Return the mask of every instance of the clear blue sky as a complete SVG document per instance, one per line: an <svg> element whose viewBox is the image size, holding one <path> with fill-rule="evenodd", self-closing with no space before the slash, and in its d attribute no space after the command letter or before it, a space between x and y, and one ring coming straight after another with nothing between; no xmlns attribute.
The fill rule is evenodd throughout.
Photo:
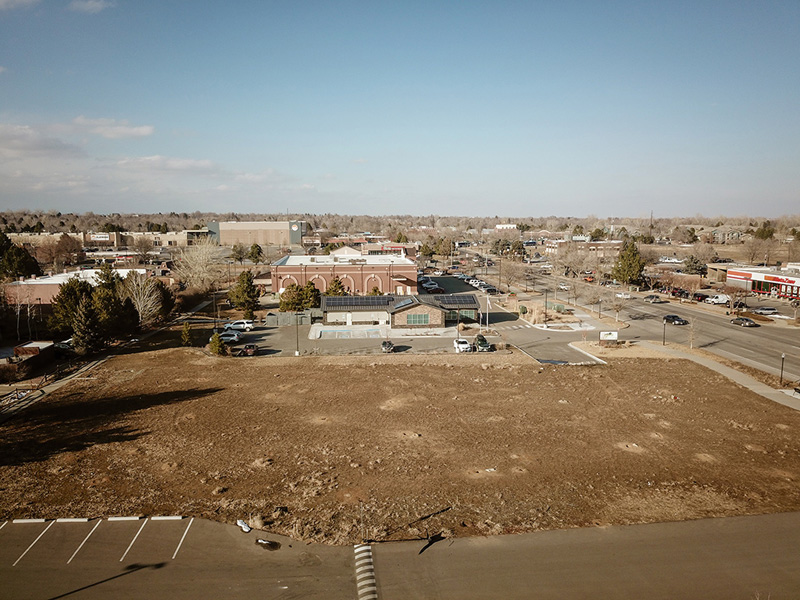
<svg viewBox="0 0 800 600"><path fill-rule="evenodd" d="M106 212L210 211L380 214L630 216L748 215L771 217L800 211L800 1L588 1L582 2L380 1L0 0L0 207Z"/></svg>

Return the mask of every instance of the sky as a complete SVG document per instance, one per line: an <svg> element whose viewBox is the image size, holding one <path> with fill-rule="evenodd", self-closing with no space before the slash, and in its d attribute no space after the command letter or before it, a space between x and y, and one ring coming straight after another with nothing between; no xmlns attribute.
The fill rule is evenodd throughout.
<svg viewBox="0 0 800 600"><path fill-rule="evenodd" d="M800 213L800 1L774 1L482 1L144 0L0 0L0 208L103 213L186 212L391 214L489 216L580 216L659 217L738 215L772 217Z"/></svg>

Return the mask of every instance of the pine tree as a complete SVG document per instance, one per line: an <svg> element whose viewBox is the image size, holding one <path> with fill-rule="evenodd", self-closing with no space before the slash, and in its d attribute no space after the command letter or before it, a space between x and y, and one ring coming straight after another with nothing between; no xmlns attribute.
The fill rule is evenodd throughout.
<svg viewBox="0 0 800 600"><path fill-rule="evenodd" d="M92 302L89 298L83 298L80 302L78 309L73 322L73 327L72 342L74 347L79 354L87 354L100 349L104 346L105 338Z"/></svg>
<svg viewBox="0 0 800 600"><path fill-rule="evenodd" d="M264 254L263 250L259 244L252 244L248 253L247 257L253 264L257 265L264 260Z"/></svg>
<svg viewBox="0 0 800 600"><path fill-rule="evenodd" d="M60 286L58 294L54 297L51 307L52 313L48 320L48 326L52 331L68 335L72 333L80 304L85 299L90 299L92 295L92 286L86 281L73 277Z"/></svg>
<svg viewBox="0 0 800 600"><path fill-rule="evenodd" d="M301 290L301 303L302 309L319 308L321 301L321 295L319 291L310 280Z"/></svg>
<svg viewBox="0 0 800 600"><path fill-rule="evenodd" d="M619 255L616 263L612 271L612 276L616 279L626 284L633 284L638 283L641 279L645 264L644 260L640 254L637 245L631 241L625 241Z"/></svg>
<svg viewBox="0 0 800 600"><path fill-rule="evenodd" d="M214 333L211 338L209 345L209 349L213 354L218 355L225 355L227 350L225 344L218 333Z"/></svg>
<svg viewBox="0 0 800 600"><path fill-rule="evenodd" d="M334 277L325 293L326 296L346 296L347 293L341 280L338 276Z"/></svg>
<svg viewBox="0 0 800 600"><path fill-rule="evenodd" d="M379 286L373 286L373 287L367 295L372 296L380 296L383 294L382 293L378 287Z"/></svg>
<svg viewBox="0 0 800 600"><path fill-rule="evenodd" d="M182 328L181 335L181 341L182 345L188 347L192 345L191 328L189 321L185 321Z"/></svg>
<svg viewBox="0 0 800 600"><path fill-rule="evenodd" d="M253 311L258 307L258 290L254 284L253 273L249 270L243 272L239 275L237 283L228 293L228 297L232 304L237 308L244 311L244 319L253 319Z"/></svg>
<svg viewBox="0 0 800 600"><path fill-rule="evenodd" d="M288 285L280 295L280 301L279 310L283 312L292 312L302 310L302 289L296 284L293 283Z"/></svg>

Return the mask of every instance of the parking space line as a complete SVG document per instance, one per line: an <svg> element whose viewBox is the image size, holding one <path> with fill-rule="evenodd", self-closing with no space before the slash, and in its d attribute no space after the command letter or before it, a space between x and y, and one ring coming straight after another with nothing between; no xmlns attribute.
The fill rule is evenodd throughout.
<svg viewBox="0 0 800 600"><path fill-rule="evenodd" d="M12 566L16 566L19 562L28 552L39 540L46 532L56 521L51 521L48 525L30 545L22 554L13 564Z"/></svg>
<svg viewBox="0 0 800 600"><path fill-rule="evenodd" d="M77 554L102 521L103 520L98 520L96 524L74 552L67 562L69 565Z"/></svg>
<svg viewBox="0 0 800 600"><path fill-rule="evenodd" d="M1 525L0 526L0 530L8 524L8 521L6 521Z"/></svg>
<svg viewBox="0 0 800 600"><path fill-rule="evenodd" d="M131 542L125 552L121 557L119 562L122 562L132 547L148 520L145 518L136 534L133 538Z"/></svg>
<svg viewBox="0 0 800 600"><path fill-rule="evenodd" d="M173 561L177 555L186 536L193 522L194 518L195 517L192 517L189 522L187 526L172 557Z"/></svg>

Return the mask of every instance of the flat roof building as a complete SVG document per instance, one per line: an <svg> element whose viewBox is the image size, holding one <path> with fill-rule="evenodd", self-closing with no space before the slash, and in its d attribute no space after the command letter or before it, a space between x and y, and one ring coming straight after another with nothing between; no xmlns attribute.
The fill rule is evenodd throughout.
<svg viewBox="0 0 800 600"><path fill-rule="evenodd" d="M303 236L307 235L308 229L307 221L261 221L239 222L214 222L208 223L208 231L212 238L221 246L232 246L237 243L249 246L256 244L263 246L281 246L286 247L302 245Z"/></svg>
<svg viewBox="0 0 800 600"><path fill-rule="evenodd" d="M376 288L383 294L410 295L417 293L417 267L415 262L407 258L395 255L328 256L304 255L286 255L271 265L273 291L280 293L289 285L293 283L303 287L310 281L321 292L325 293L334 278L338 277L350 295L366 295Z"/></svg>

